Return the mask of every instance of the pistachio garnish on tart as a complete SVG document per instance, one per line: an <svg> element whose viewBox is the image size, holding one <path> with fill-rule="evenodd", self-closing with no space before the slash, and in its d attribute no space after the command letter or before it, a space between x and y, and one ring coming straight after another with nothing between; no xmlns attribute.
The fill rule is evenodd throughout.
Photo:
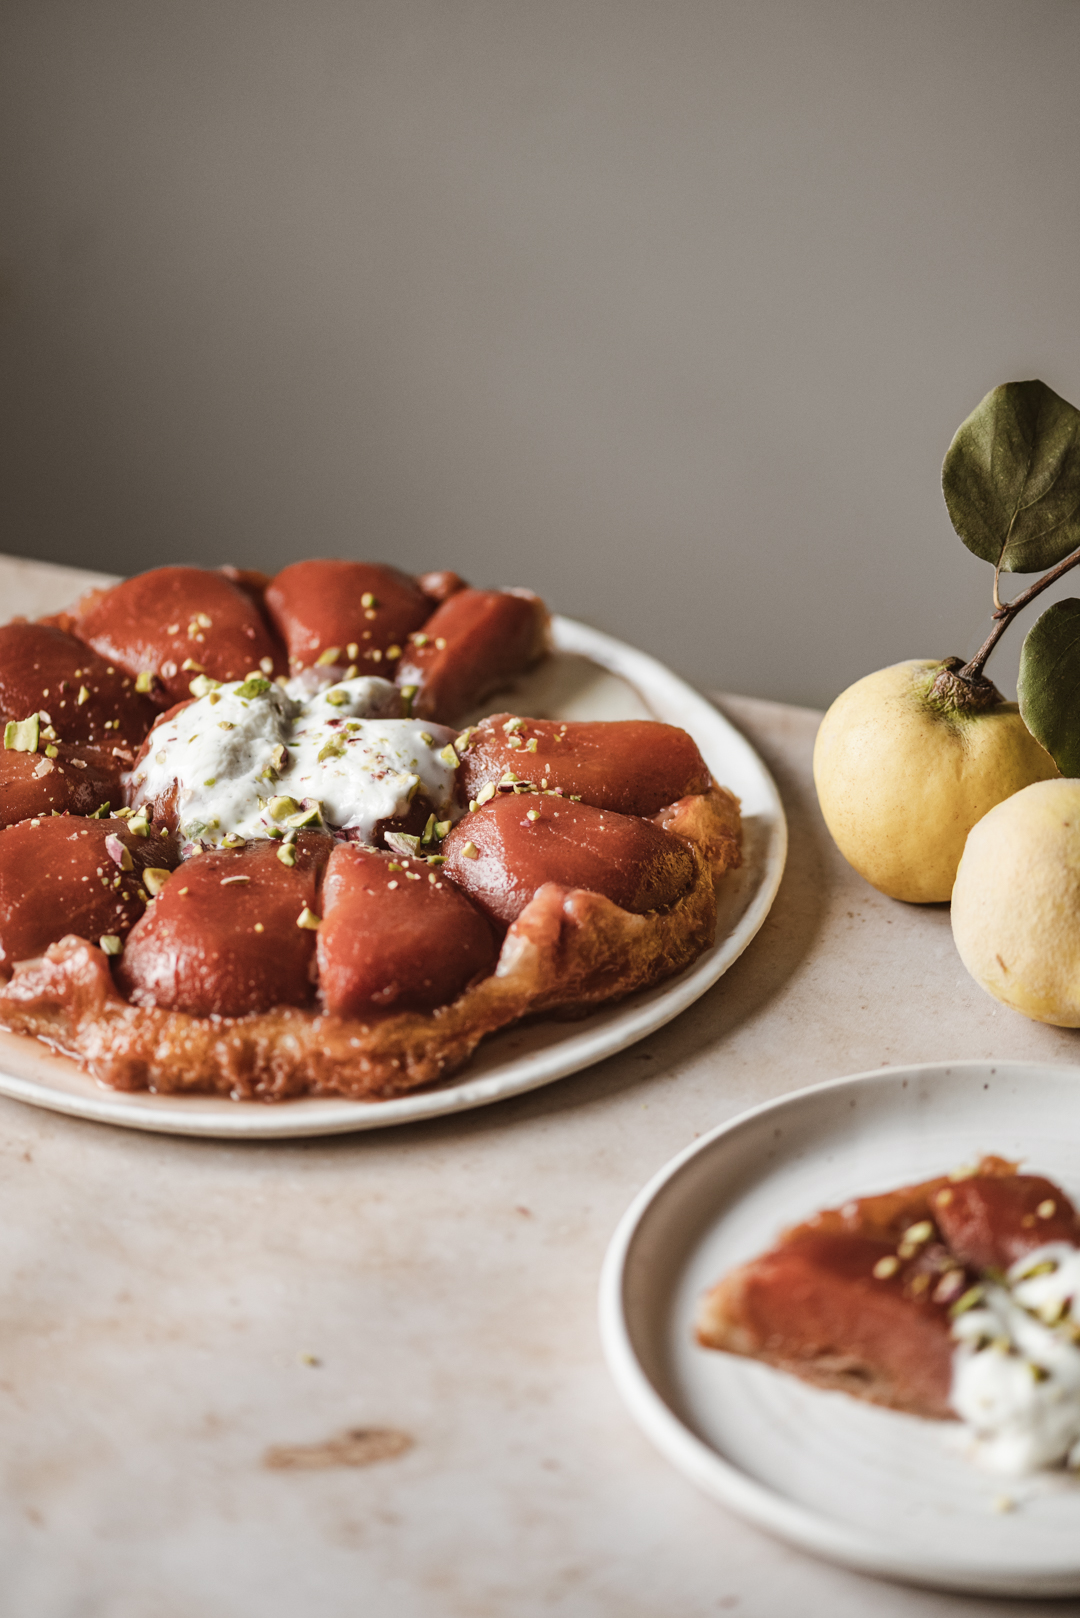
<svg viewBox="0 0 1080 1618"><path fill-rule="evenodd" d="M234 569L162 568L89 595L52 619L0 627L0 1026L48 1041L112 1087L268 1099L329 1092L367 1099L402 1093L457 1071L484 1037L528 1014L592 1007L660 981L685 967L714 941L717 883L740 859L739 803L713 779L687 733L653 722L568 723L508 713L459 729L478 704L548 653L548 613L530 590L476 590L450 570L412 576L386 564L312 559L270 576Z"/></svg>
<svg viewBox="0 0 1080 1618"><path fill-rule="evenodd" d="M987 1156L978 1163L895 1191L851 1200L783 1232L772 1249L727 1274L700 1302L696 1330L701 1345L758 1360L813 1384L925 1418L966 1422L979 1459L995 1471L1019 1474L1057 1465L1080 1470L1080 1216L1062 1189L1041 1175L1017 1173L1018 1164Z"/></svg>

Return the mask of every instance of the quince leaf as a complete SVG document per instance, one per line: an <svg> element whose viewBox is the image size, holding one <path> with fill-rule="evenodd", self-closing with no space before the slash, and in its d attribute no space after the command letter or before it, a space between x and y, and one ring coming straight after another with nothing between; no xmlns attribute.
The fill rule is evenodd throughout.
<svg viewBox="0 0 1080 1618"><path fill-rule="evenodd" d="M1051 568L1080 545L1080 412L1039 380L1003 384L990 392L959 428L945 458L942 473L943 492L953 526L968 549L1004 572L1027 573Z"/></svg>
<svg viewBox="0 0 1080 1618"><path fill-rule="evenodd" d="M1071 598L1053 604L1034 622L1023 643L1018 684L1018 696L1021 716L1034 737L1052 757L1064 777L1080 778L1080 600Z"/></svg>

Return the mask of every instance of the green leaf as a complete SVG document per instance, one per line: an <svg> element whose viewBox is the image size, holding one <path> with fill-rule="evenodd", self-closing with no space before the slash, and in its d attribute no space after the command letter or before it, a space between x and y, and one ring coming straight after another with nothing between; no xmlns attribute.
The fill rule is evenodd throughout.
<svg viewBox="0 0 1080 1618"><path fill-rule="evenodd" d="M1039 380L1005 384L992 390L960 427L945 458L942 474L943 494L953 526L969 550L1005 572L1040 572L1059 562L1080 545L1080 412Z"/></svg>
<svg viewBox="0 0 1080 1618"><path fill-rule="evenodd" d="M1052 757L1064 777L1080 778L1080 600L1073 598L1053 604L1034 624L1023 642L1018 687L1019 708L1027 728Z"/></svg>

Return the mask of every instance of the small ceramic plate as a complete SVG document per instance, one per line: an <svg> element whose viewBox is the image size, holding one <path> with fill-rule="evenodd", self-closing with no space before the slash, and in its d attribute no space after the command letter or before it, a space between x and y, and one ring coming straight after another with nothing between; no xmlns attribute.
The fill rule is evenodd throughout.
<svg viewBox="0 0 1080 1618"><path fill-rule="evenodd" d="M370 1102L318 1098L276 1104L238 1103L213 1097L170 1097L115 1092L93 1082L69 1059L50 1054L34 1040L0 1032L0 1094L77 1116L162 1132L224 1137L281 1138L385 1127L468 1109L543 1085L616 1053L657 1029L692 1004L728 969L755 936L771 906L783 872L788 838L783 811L772 779L751 746L710 703L654 659L586 626L557 617L553 624L556 652L540 669L485 705L484 713L511 707L536 717L611 719L654 717L683 727L692 734L715 777L742 800L744 827L743 865L722 883L716 945L684 972L659 986L575 1022L544 1021L509 1029L482 1045L460 1078L392 1101Z"/></svg>
<svg viewBox="0 0 1080 1618"><path fill-rule="evenodd" d="M1080 1482L1057 1472L1015 1481L985 1471L969 1457L967 1436L958 1423L935 1423L861 1404L845 1394L815 1390L778 1371L695 1345L692 1327L698 1300L729 1268L768 1248L782 1228L854 1196L898 1187L995 1153L1052 1177L1080 1201L1080 1070L1038 1064L967 1062L876 1071L809 1089L744 1114L704 1138L662 1170L628 1210L608 1250L600 1289L601 1328L608 1364L633 1416L662 1453L705 1491L752 1522L797 1546L864 1572L945 1589L1042 1597L1080 1594Z"/></svg>

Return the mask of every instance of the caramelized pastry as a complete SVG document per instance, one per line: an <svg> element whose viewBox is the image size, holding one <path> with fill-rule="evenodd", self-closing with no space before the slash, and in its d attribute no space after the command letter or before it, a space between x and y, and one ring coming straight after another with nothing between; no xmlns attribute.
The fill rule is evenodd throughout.
<svg viewBox="0 0 1080 1618"><path fill-rule="evenodd" d="M1080 1219L1065 1192L1043 1176L1016 1174L1016 1164L988 1157L975 1167L877 1196L853 1200L786 1231L771 1250L730 1272L700 1301L696 1337L705 1346L756 1359L815 1384L937 1420L961 1417L973 1428L983 1459L1000 1470L1021 1472L1080 1458Z"/></svg>
<svg viewBox="0 0 1080 1618"><path fill-rule="evenodd" d="M73 1054L101 1080L118 1088L268 1098L330 1093L368 1099L404 1093L455 1072L484 1038L526 1016L595 1007L664 980L697 958L715 937L717 880L740 860L738 801L713 783L689 736L660 724L560 725L501 717L477 727L471 744L446 726L547 649L547 609L530 591L476 591L449 570L412 578L392 566L309 560L277 574L167 567L89 595L55 619L0 630L0 708L7 705L0 773L0 833L0 1024Z"/></svg>

